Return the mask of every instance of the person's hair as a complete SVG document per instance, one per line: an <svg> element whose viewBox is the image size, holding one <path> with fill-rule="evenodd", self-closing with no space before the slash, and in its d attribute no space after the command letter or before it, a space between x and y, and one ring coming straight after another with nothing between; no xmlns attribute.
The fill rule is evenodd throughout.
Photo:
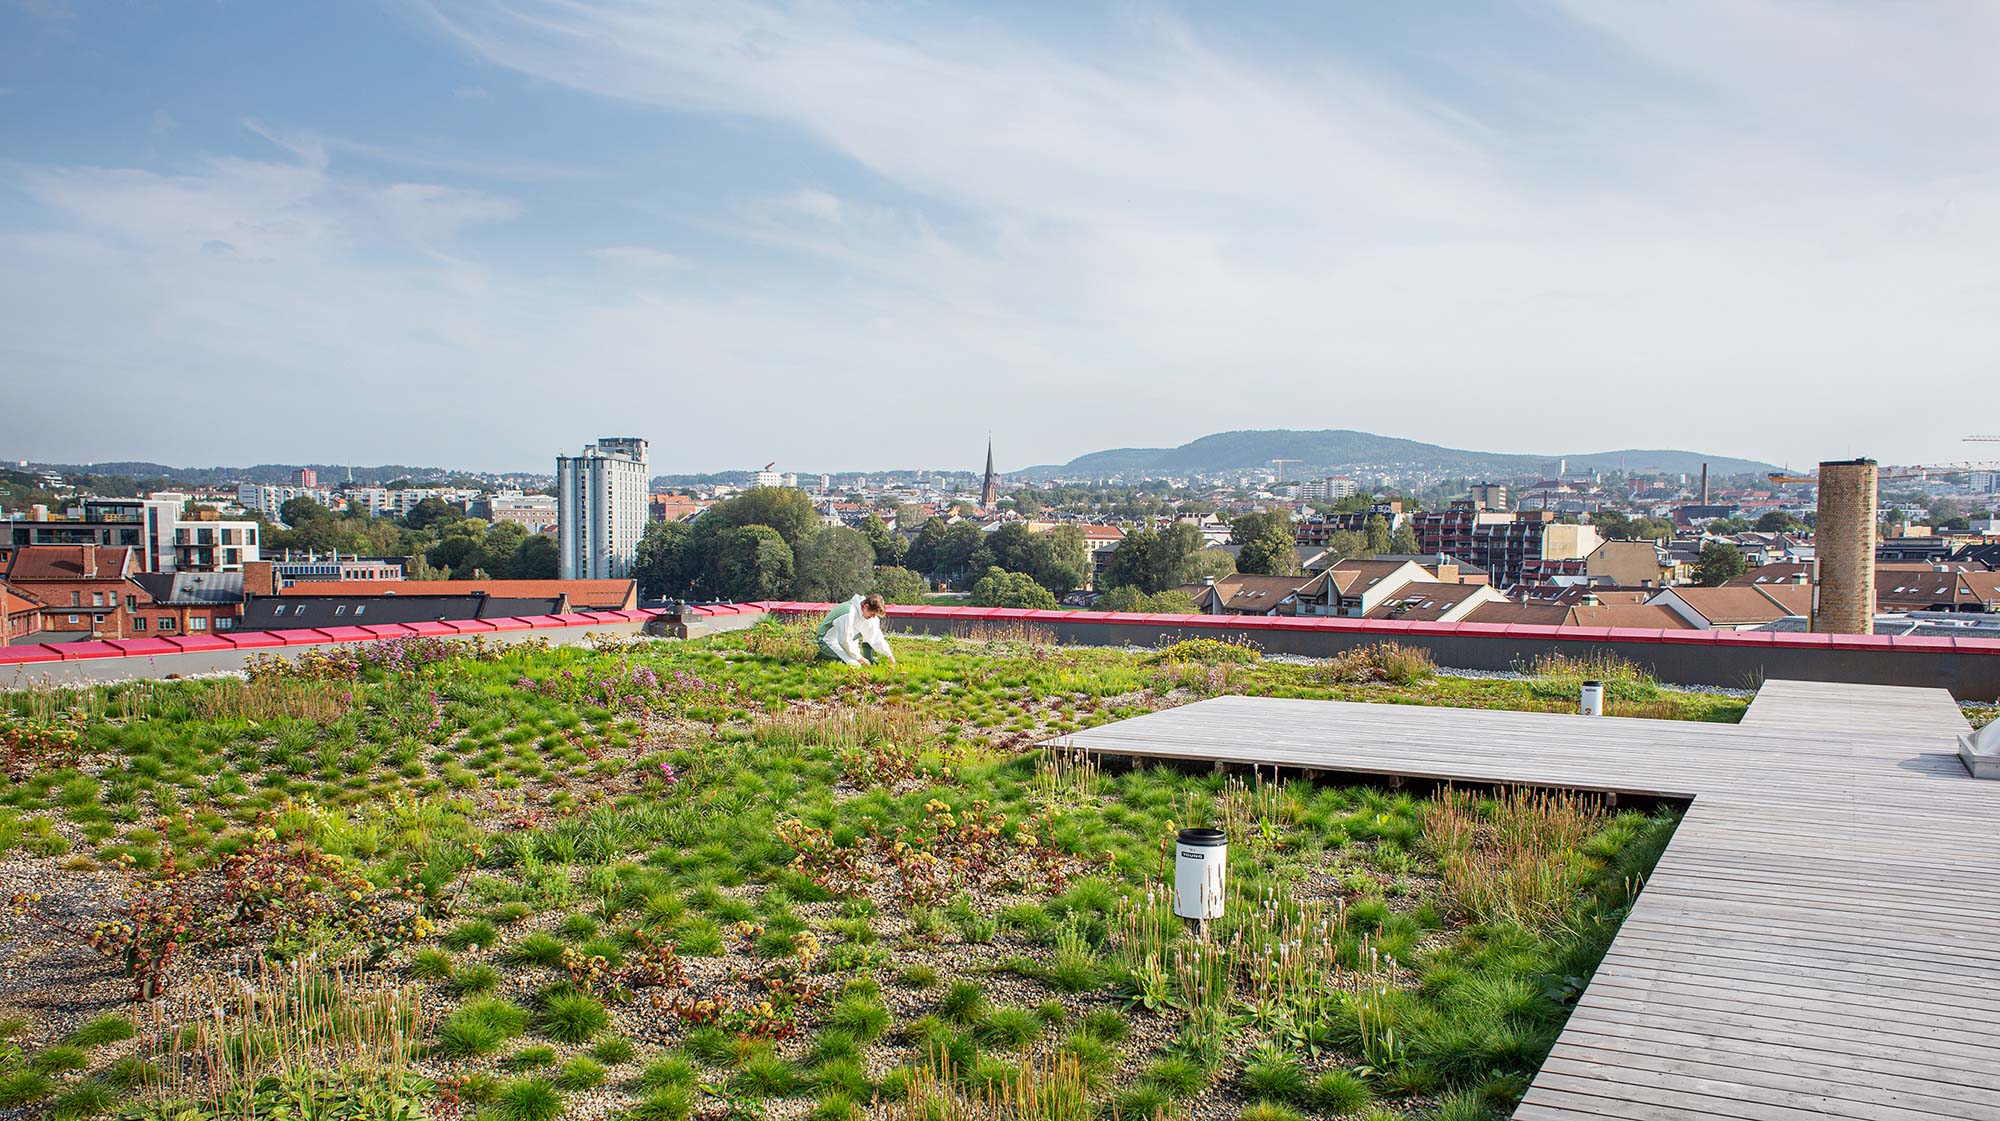
<svg viewBox="0 0 2000 1121"><path fill-rule="evenodd" d="M864 598L861 605L865 613L881 616L886 614L886 605L882 595L870 593Z"/></svg>

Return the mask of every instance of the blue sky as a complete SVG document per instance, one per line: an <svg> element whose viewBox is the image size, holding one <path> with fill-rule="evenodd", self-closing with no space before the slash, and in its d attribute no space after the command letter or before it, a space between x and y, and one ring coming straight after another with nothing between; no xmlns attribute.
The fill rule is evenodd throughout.
<svg viewBox="0 0 2000 1121"><path fill-rule="evenodd" d="M1241 427L1349 427L1504 452L1676 446L1797 463L1861 453L1901 462L1962 459L2000 384L2000 5L1893 6L1762 0L1231 5L644 4L541 0L313 4L0 1L0 455L7 458L401 462L533 468L603 432L649 435L659 470L976 466L989 428L1004 468Z"/></svg>

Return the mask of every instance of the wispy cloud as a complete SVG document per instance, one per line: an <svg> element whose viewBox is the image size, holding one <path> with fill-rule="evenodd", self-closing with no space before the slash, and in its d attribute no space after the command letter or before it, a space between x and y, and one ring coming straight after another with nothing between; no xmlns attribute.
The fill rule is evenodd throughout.
<svg viewBox="0 0 2000 1121"><path fill-rule="evenodd" d="M1562 2L1534 12L1577 46L1504 68L1462 64L1449 83L1420 82L1328 43L1245 43L1141 11L1104 44L1049 40L988 21L942 15L885 29L882 12L831 5L437 1L431 9L447 33L488 59L546 81L679 113L749 116L792 128L920 200L889 205L839 197L817 185L736 205L735 233L860 270L888 289L987 314L995 330L1027 325L1060 369L1101 369L1103 393L1160 438L1224 424L1357 420L1395 429L1411 385L1463 402L1508 386L1548 388L1499 436L1493 407L1424 409L1414 433L1477 444L1570 445L1584 425L1611 440L1707 440L1772 455L1856 442L1924 445L1927 422L1884 415L1861 396L1820 412L1810 433L1772 430L1818 386L1872 387L1889 352L1949 393L1976 385L2000 328L1975 306L1997 294L1989 262L2000 238L1997 183L2000 7L1944 4L1919 21L1893 9L1766 0L1714 0L1671 7ZM1602 426L1602 395L1643 387L1685 401L1627 413ZM1339 401L1338 411L1292 419L1272 414L1274 401ZM992 335L925 342L976 359ZM1227 386L1190 417L1175 390Z"/></svg>
<svg viewBox="0 0 2000 1121"><path fill-rule="evenodd" d="M699 426L660 454L686 469L785 457L802 465L873 466L818 431L827 407L859 394L892 411L901 462L971 462L960 388L984 387L980 417L1017 456L1050 459L1113 443L1166 443L1218 428L1355 426L1504 451L1686 445L1802 462L1822 454L1935 455L1934 412L1883 406L1885 395L1917 386L1935 400L1980 400L2000 346L2000 127L1998 9L1976 2L1903 9L1765 0L1695 0L1679 6L1531 3L1443 28L1416 65L1324 35L1281 40L1137 10L1090 38L988 17L839 5L437 0L429 22L479 57L547 84L658 109L657 134L617 115L631 151L679 151L690 116L749 130L784 158L731 163L723 187L649 181L621 214L562 229L537 223L581 169L404 140L397 146L251 122L275 150L176 168L0 165L38 217L0 234L0 359L38 389L173 377L193 391L244 396L246 415L285 417L292 383L351 387L315 400L315 430L392 449L415 439L455 462L515 464L596 433L503 409L464 429L384 417L371 402L388 393L413 417L455 414L468 384L497 400L575 389L639 427L755 403L755 420ZM1484 19L1531 19L1538 50L1495 53ZM246 438L296 441L281 425L246 424ZM642 218L671 207L677 229L642 228ZM731 156L692 149L688 164Z"/></svg>
<svg viewBox="0 0 2000 1121"><path fill-rule="evenodd" d="M543 182L589 178L597 173L589 169L566 164L519 158L451 154L448 143L418 147L378 144L311 130L281 128L253 119L245 119L244 126L275 145L312 162L324 164L332 153L389 165L462 176L518 182Z"/></svg>

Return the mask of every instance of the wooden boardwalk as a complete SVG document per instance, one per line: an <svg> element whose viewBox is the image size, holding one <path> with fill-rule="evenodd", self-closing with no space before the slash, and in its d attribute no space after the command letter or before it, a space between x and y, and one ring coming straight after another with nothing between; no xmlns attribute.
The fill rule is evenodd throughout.
<svg viewBox="0 0 2000 1121"><path fill-rule="evenodd" d="M1515 1116L1527 1121L1846 1118L1893 1121L2000 1117L2000 781L1973 781L1954 753L1967 724L1945 690L1768 681L1738 725L1226 696L1085 731L1064 741L1095 753L1689 797L1685 818Z"/></svg>

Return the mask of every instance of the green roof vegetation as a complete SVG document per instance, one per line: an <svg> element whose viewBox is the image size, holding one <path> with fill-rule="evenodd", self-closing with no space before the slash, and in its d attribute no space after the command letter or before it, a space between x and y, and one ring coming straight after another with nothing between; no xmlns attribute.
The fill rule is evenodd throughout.
<svg viewBox="0 0 2000 1121"><path fill-rule="evenodd" d="M1672 809L1616 809L1593 797L1524 791L1406 790L1130 765L1037 746L1066 732L1224 693L1573 712L1582 677L1606 679L1612 714L1734 721L1742 699L1664 689L1625 666L1547 663L1526 679L1443 677L1418 650L1374 646L1328 662L1286 661L1212 638L1144 652L1055 647L1031 627L898 643L899 664L855 670L816 662L808 627L771 624L706 640L607 642L593 647L402 640L259 664L245 677L0 693L0 847L18 914L5 948L17 971L0 998L0 1108L201 1118L256 1114L311 1099L317 1116L930 1117L1500 1117L1522 1095L1678 819ZM1171 914L1172 836L1183 826L1219 826L1230 836L1228 913L1199 936Z"/></svg>

